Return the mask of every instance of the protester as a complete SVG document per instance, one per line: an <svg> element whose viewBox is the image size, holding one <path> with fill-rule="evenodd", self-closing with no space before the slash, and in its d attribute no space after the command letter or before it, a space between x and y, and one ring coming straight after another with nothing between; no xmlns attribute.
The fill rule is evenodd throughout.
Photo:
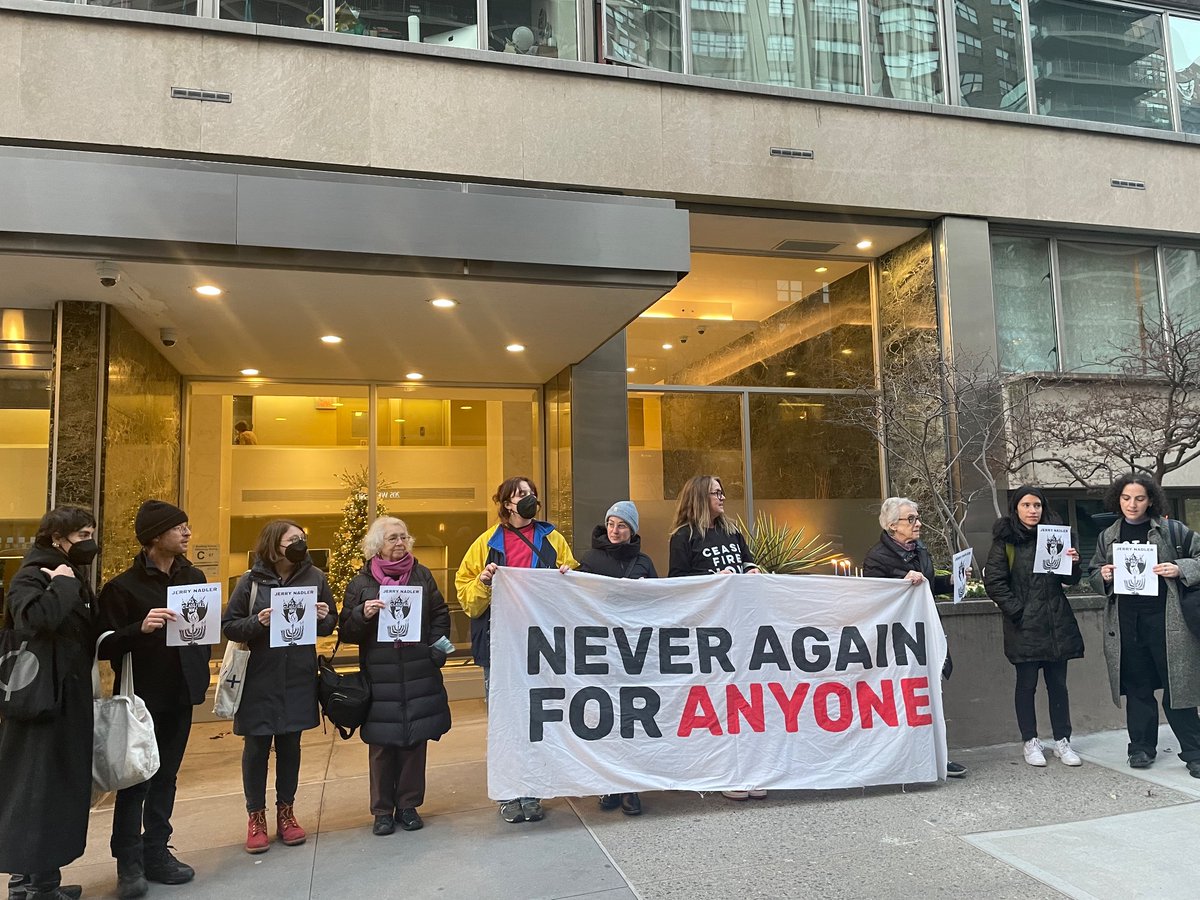
<svg viewBox="0 0 1200 900"><path fill-rule="evenodd" d="M616 578L657 578L657 573L652 559L641 551L641 541L638 532L638 511L633 501L623 500L613 504L607 512L604 524L595 527L592 536L592 548L582 557L578 571ZM643 812L640 796L635 791L626 793L602 795L599 799L600 809L611 810L620 807L625 815L639 815Z"/></svg>
<svg viewBox="0 0 1200 900"><path fill-rule="evenodd" d="M1003 612L1004 652L1016 669L1015 706L1025 761L1032 766L1045 767L1044 748L1038 736L1035 701L1039 670L1043 673L1049 704L1055 755L1067 766L1081 766L1081 760L1069 743L1072 732L1067 684L1067 662L1084 656L1084 643L1071 605L1062 586L1077 584L1082 576L1074 539L1064 555L1071 560L1070 575L1035 571L1039 524L1060 525L1041 488L1024 484L1011 494L1008 514L998 519L993 526L993 542L988 556L984 580L985 591Z"/></svg>
<svg viewBox="0 0 1200 900"><path fill-rule="evenodd" d="M1159 711L1154 689L1162 687L1162 707L1180 746L1179 756L1191 776L1200 778L1200 719L1196 707L1200 700L1200 642L1187 628L1180 607L1180 587L1200 584L1200 542L1179 522L1176 535L1169 534L1166 497L1155 479L1141 473L1119 477L1106 491L1105 504L1119 519L1100 534L1089 568L1090 583L1097 592L1107 597L1104 646L1112 698L1119 707L1121 694L1125 694L1129 766L1141 769L1153 765L1157 752ZM1119 541L1156 545L1159 561L1152 569L1158 577L1157 597L1114 594L1113 545ZM1178 551L1190 545L1190 557Z"/></svg>
<svg viewBox="0 0 1200 900"><path fill-rule="evenodd" d="M71 900L80 896L80 886L61 886L61 869L84 854L92 787L92 748L93 714L91 674L97 631L96 601L87 571L99 549L94 539L96 520L89 510L62 506L46 513L40 521L33 546L26 554L6 593L7 620L22 628L32 629L51 642L60 696L57 709L47 721L0 720L0 871L18 874L10 884L10 895L24 887L30 900Z"/></svg>
<svg viewBox="0 0 1200 900"><path fill-rule="evenodd" d="M929 582L933 595L948 594L954 589L950 573L941 574L935 573L933 562L927 546L919 540L922 526L917 503L909 498L890 497L883 502L878 519L883 530L879 542L868 550L864 558L862 569L864 577L903 579L914 585ZM966 776L967 768L951 760L947 765L947 776L956 778ZM948 678L951 665L948 653L942 676Z"/></svg>
<svg viewBox="0 0 1200 900"><path fill-rule="evenodd" d="M564 573L579 566L565 538L548 522L535 519L539 505L536 484L527 476L514 476L504 480L491 499L497 504L498 525L487 530L474 541L464 556L455 577L456 592L463 609L471 619L472 650L475 661L483 669L485 701L490 687L490 625L492 580L499 567L534 568L557 568ZM539 821L545 816L539 798L523 797L500 801L500 815L507 822Z"/></svg>
<svg viewBox="0 0 1200 900"><path fill-rule="evenodd" d="M366 564L347 586L338 629L342 639L360 646L360 661L371 687L371 705L360 735L369 746L370 809L374 817L373 834L392 835L397 821L403 830L414 831L424 827L417 809L424 803L428 741L437 740L451 728L450 708L440 669L448 655L434 643L449 641L450 613L432 573L412 556L413 539L404 520L385 516L374 520L361 543ZM418 586L422 592L421 632L400 639L378 640L378 615L387 604L379 596L382 585Z"/></svg>
<svg viewBox="0 0 1200 900"><path fill-rule="evenodd" d="M307 837L293 810L299 776L302 732L319 724L316 675L316 650L313 644L270 647L271 592L276 588L317 587L317 636L331 635L337 623L336 607L326 577L311 561L303 527L290 520L273 520L264 527L257 541L254 566L239 579L221 622L227 639L247 644L250 651L241 701L233 722L234 733L245 737L242 764L243 784L248 814L246 852L256 854L269 850L266 820L266 788L269 753L274 743L276 762L276 831L281 842L289 846L303 844Z"/></svg>
<svg viewBox="0 0 1200 900"><path fill-rule="evenodd" d="M135 693L142 698L152 718L161 767L150 780L116 793L110 850L117 863L118 897L125 900L146 895L149 881L165 884L181 884L193 880L194 869L176 859L168 846L178 774L190 735L193 706L204 701L210 678L210 646L169 647L166 642L166 623L177 616L167 605L168 587L206 583L205 575L186 559L191 533L185 511L169 503L154 499L143 502L135 517L134 530L141 549L130 567L107 583L100 595L102 629L116 632L102 647L101 657L112 660L119 690L122 660L126 652L132 654Z"/></svg>
<svg viewBox="0 0 1200 900"><path fill-rule="evenodd" d="M750 548L734 522L726 518L724 509L725 493L720 479L710 474L691 477L680 492L670 533L669 554L669 577L676 577L721 574L758 573ZM765 799L767 790L755 788L748 790L723 790L722 795L730 800Z"/></svg>

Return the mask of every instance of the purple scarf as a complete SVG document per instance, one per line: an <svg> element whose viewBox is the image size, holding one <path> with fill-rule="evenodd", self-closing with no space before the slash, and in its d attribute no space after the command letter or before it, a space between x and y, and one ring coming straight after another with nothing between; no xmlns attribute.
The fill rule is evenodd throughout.
<svg viewBox="0 0 1200 900"><path fill-rule="evenodd" d="M372 576L382 585L407 585L416 560L409 552L401 559L397 561L388 561L376 556L371 559L369 565Z"/></svg>

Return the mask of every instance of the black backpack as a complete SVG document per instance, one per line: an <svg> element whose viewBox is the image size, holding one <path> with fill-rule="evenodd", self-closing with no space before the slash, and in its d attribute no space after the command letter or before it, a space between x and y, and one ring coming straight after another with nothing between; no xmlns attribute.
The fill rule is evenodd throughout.
<svg viewBox="0 0 1200 900"><path fill-rule="evenodd" d="M317 678L318 698L323 716L334 725L343 741L351 738L356 730L366 722L371 700L371 690L366 674L360 670L352 672L340 673L335 670L333 663L340 645L340 639L330 658L319 656Z"/></svg>

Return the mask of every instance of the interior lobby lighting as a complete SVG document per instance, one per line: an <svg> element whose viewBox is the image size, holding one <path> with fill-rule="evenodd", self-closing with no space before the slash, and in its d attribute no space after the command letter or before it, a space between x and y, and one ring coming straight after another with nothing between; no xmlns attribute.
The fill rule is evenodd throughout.
<svg viewBox="0 0 1200 900"><path fill-rule="evenodd" d="M872 245L872 241L864 239L857 242L856 247L861 250L869 249Z"/></svg>
<svg viewBox="0 0 1200 900"><path fill-rule="evenodd" d="M260 374L258 369L252 368L247 368L240 370L240 374L244 376L256 376Z"/></svg>
<svg viewBox="0 0 1200 900"><path fill-rule="evenodd" d="M435 307L441 309L449 309L458 305L458 301L450 298L434 298L428 301L428 302Z"/></svg>
<svg viewBox="0 0 1200 900"><path fill-rule="evenodd" d="M398 418L393 420L396 423L401 423L401 424L405 422L405 418Z"/></svg>
<svg viewBox="0 0 1200 900"><path fill-rule="evenodd" d="M843 348L840 352L844 355L852 355L853 351L851 348Z"/></svg>
<svg viewBox="0 0 1200 900"><path fill-rule="evenodd" d="M627 373L632 373L636 372L636 368L631 366L626 368Z"/></svg>
<svg viewBox="0 0 1200 900"><path fill-rule="evenodd" d="M820 266L815 269L815 273L822 274L828 272L828 267L824 266Z"/></svg>
<svg viewBox="0 0 1200 900"><path fill-rule="evenodd" d="M464 411L468 411L473 409L474 408L470 405L461 405L459 408Z"/></svg>
<svg viewBox="0 0 1200 900"><path fill-rule="evenodd" d="M275 421L280 422L286 421L286 417L275 417Z"/></svg>
<svg viewBox="0 0 1200 900"><path fill-rule="evenodd" d="M793 370L788 370L784 373L786 377L795 377L797 373Z"/></svg>
<svg viewBox="0 0 1200 900"><path fill-rule="evenodd" d="M665 350L669 350L673 348L673 345L669 343L666 343L662 344L662 349Z"/></svg>
<svg viewBox="0 0 1200 900"><path fill-rule="evenodd" d="M320 340L327 344L339 344L343 342L343 338L339 336L330 334L332 335L323 335Z"/></svg>
<svg viewBox="0 0 1200 900"><path fill-rule="evenodd" d="M363 416L363 412L361 411L355 411L354 414L355 417L361 417Z"/></svg>
<svg viewBox="0 0 1200 900"><path fill-rule="evenodd" d="M409 380L420 380L424 378L424 374L417 372L410 372L405 375L405 378Z"/></svg>
<svg viewBox="0 0 1200 900"><path fill-rule="evenodd" d="M506 346L506 350L510 352L517 353L525 351L525 346L519 343L512 343Z"/></svg>
<svg viewBox="0 0 1200 900"><path fill-rule="evenodd" d="M223 292L221 288L211 284L202 284L194 287L194 290L198 295L206 297L219 297Z"/></svg>

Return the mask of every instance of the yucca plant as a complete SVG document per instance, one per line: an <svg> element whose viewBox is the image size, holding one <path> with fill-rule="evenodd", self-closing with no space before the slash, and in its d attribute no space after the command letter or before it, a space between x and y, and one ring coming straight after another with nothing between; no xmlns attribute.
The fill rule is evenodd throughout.
<svg viewBox="0 0 1200 900"><path fill-rule="evenodd" d="M842 555L831 551L833 545L827 541L822 541L820 533L805 541L805 530L803 526L793 529L788 524L776 522L772 515L759 513L755 518L753 527L748 527L739 515L736 525L745 536L756 564L764 572L778 574L795 574L838 559Z"/></svg>

